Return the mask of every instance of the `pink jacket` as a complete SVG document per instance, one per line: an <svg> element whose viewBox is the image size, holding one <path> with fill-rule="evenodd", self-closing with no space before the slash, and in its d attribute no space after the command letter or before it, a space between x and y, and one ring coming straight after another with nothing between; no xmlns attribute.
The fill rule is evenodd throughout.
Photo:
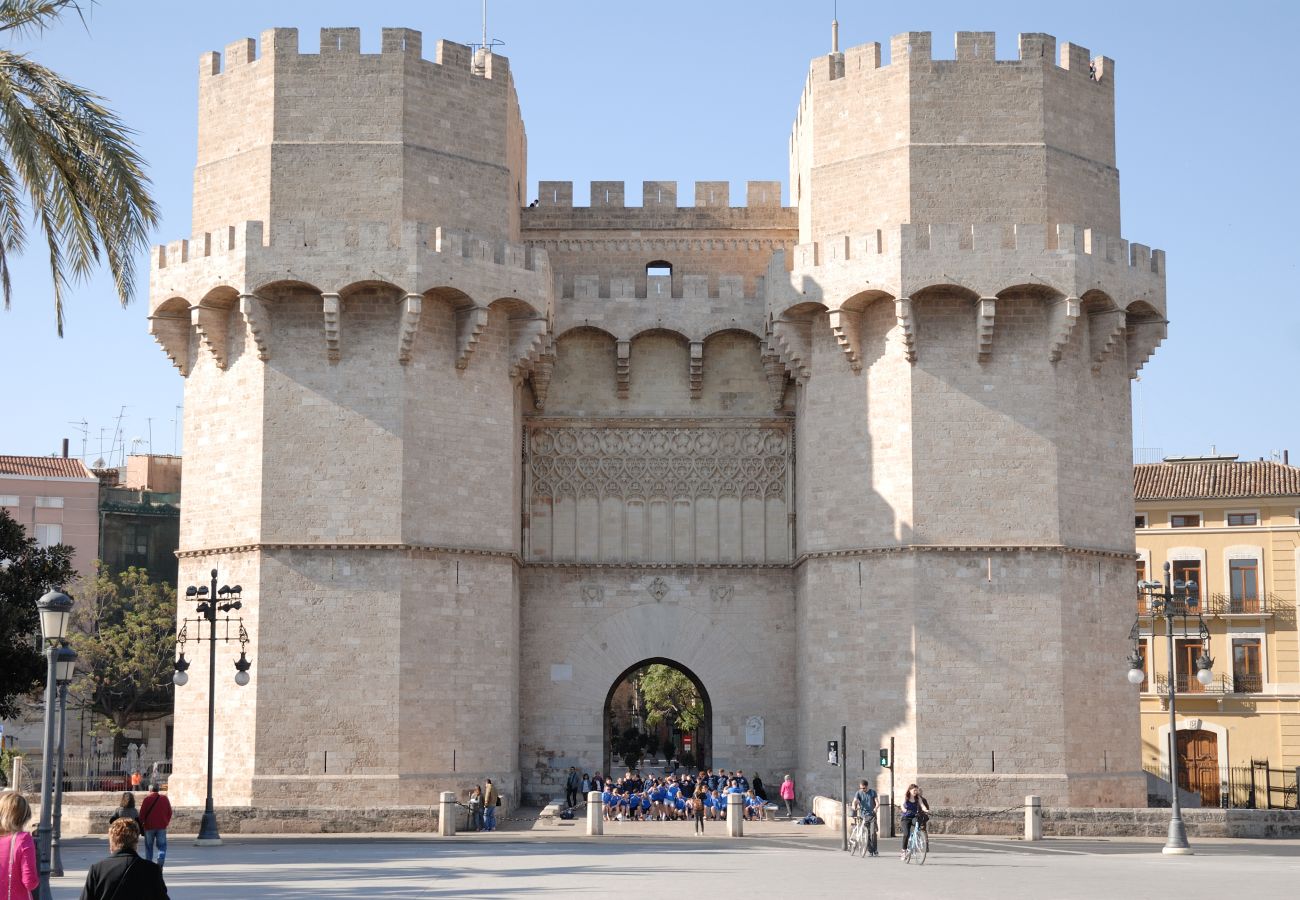
<svg viewBox="0 0 1300 900"><path fill-rule="evenodd" d="M791 780L782 781L780 788L780 795L783 800L793 800L795 797L795 793L794 782Z"/></svg>
<svg viewBox="0 0 1300 900"><path fill-rule="evenodd" d="M19 832L0 837L0 883L15 900L29 900L31 894L39 885L39 877L34 840L31 834L26 832ZM10 866L11 853L13 862Z"/></svg>

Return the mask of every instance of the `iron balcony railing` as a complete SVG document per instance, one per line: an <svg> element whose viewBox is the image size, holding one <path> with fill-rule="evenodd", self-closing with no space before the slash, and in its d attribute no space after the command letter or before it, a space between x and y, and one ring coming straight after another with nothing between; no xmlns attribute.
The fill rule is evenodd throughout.
<svg viewBox="0 0 1300 900"><path fill-rule="evenodd" d="M1235 597L1229 594L1217 593L1211 595L1207 610L1212 615L1218 616L1240 614L1270 614L1278 603L1278 598L1272 594L1258 594L1254 596Z"/></svg>
<svg viewBox="0 0 1300 900"><path fill-rule="evenodd" d="M1219 674L1207 685L1202 685L1195 675L1179 674L1175 677L1178 695L1209 694L1213 695L1259 693L1263 691L1263 680L1261 675L1255 674ZM1155 679L1155 693L1167 696L1169 692L1168 675L1158 674ZM1149 690L1148 682L1143 682L1143 690Z"/></svg>

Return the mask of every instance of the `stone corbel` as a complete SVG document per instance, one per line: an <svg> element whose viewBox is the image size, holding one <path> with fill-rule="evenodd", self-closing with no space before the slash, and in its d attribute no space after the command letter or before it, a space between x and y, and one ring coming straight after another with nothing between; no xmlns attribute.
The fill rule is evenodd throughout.
<svg viewBox="0 0 1300 900"><path fill-rule="evenodd" d="M540 355L533 365L530 377L536 408L540 410L544 409L548 393L555 361L555 354L549 349Z"/></svg>
<svg viewBox="0 0 1300 900"><path fill-rule="evenodd" d="M1128 327L1126 345L1129 377L1134 379L1167 335L1167 322L1163 320L1137 321Z"/></svg>
<svg viewBox="0 0 1300 900"><path fill-rule="evenodd" d="M149 317L149 332L181 374L186 377L190 371L190 352L191 323L188 315L183 314L175 316L161 315Z"/></svg>
<svg viewBox="0 0 1300 900"><path fill-rule="evenodd" d="M1081 303L1079 298L1068 297L1054 303L1049 312L1050 341L1049 356L1050 362L1056 362L1061 359L1064 349L1068 344L1080 317Z"/></svg>
<svg viewBox="0 0 1300 900"><path fill-rule="evenodd" d="M340 327L341 299L338 293L323 293L322 298L325 335L327 354L328 360L332 363L338 362L340 358Z"/></svg>
<svg viewBox="0 0 1300 900"><path fill-rule="evenodd" d="M779 354L764 342L762 362L773 408L777 412L783 407L785 395L788 383L788 374L786 368Z"/></svg>
<svg viewBox="0 0 1300 900"><path fill-rule="evenodd" d="M703 341L691 341L689 345L689 394L691 399L700 399L702 395L703 349Z"/></svg>
<svg viewBox="0 0 1300 900"><path fill-rule="evenodd" d="M769 325L770 345L777 353L795 381L802 384L806 382L811 373L809 364L811 339L810 324L807 320L793 320L775 319Z"/></svg>
<svg viewBox="0 0 1300 900"><path fill-rule="evenodd" d="M846 357L852 370L859 373L862 368L860 345L860 314L848 310L838 309L828 312L829 325L838 345Z"/></svg>
<svg viewBox="0 0 1300 900"><path fill-rule="evenodd" d="M265 301L255 294L240 294L239 309L257 351L258 359L264 361L270 359L270 320Z"/></svg>
<svg viewBox="0 0 1300 900"><path fill-rule="evenodd" d="M422 314L423 298L420 294L407 294L401 302L398 350L398 360L400 364L405 365L410 361L414 341L419 329Z"/></svg>
<svg viewBox="0 0 1300 900"><path fill-rule="evenodd" d="M977 358L979 362L986 362L991 358L994 338L996 307L996 298L980 298L976 303L977 322L976 323L978 348Z"/></svg>
<svg viewBox="0 0 1300 900"><path fill-rule="evenodd" d="M229 309L201 305L191 308L192 323L197 331L202 345L209 350L220 369L225 370L228 365L228 331Z"/></svg>
<svg viewBox="0 0 1300 900"><path fill-rule="evenodd" d="M524 378L530 371L541 354L548 349L549 343L548 324L544 318L512 319L509 324L510 341L510 361L509 376L512 380Z"/></svg>
<svg viewBox="0 0 1300 900"><path fill-rule="evenodd" d="M1099 372L1107 358L1121 345L1127 326L1125 310L1109 310L1093 314L1089 319L1092 369L1094 373Z"/></svg>
<svg viewBox="0 0 1300 900"><path fill-rule="evenodd" d="M627 399L629 395L630 383L630 341L620 339L616 344L616 393L618 398Z"/></svg>
<svg viewBox="0 0 1300 900"><path fill-rule="evenodd" d="M917 358L915 318L911 298L903 297L895 301L897 322L900 329L905 358L911 363L915 363Z"/></svg>
<svg viewBox="0 0 1300 900"><path fill-rule="evenodd" d="M455 365L457 369L465 369L489 320L489 309L475 306L459 310L456 315L457 327L457 355Z"/></svg>

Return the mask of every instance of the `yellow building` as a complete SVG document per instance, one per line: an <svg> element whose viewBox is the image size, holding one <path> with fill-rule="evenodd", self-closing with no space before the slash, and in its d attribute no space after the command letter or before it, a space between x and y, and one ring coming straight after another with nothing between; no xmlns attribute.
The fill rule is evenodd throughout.
<svg viewBox="0 0 1300 900"><path fill-rule="evenodd" d="M1300 759L1300 643L1297 632L1297 572L1300 568L1300 468L1277 462L1238 462L1235 457L1167 458L1163 463L1134 466L1137 580L1165 581L1164 564L1170 563L1173 581L1192 582L1187 618L1174 621L1177 740L1180 785L1201 795L1204 805L1263 806L1296 805L1295 787ZM1167 775L1169 748L1168 693L1168 638L1163 619L1153 619L1141 590L1137 591L1137 637L1147 676L1141 687L1143 762L1149 772ZM1195 662L1203 646L1202 623L1214 661L1212 681L1206 686L1197 679Z"/></svg>

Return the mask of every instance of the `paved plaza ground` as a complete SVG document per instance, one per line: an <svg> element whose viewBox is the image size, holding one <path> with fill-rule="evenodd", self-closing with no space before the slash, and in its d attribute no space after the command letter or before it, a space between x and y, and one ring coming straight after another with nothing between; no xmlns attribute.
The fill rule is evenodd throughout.
<svg viewBox="0 0 1300 900"><path fill-rule="evenodd" d="M1131 839L1052 839L1032 844L1001 838L937 836L925 867L901 864L893 841L883 842L879 859L850 858L825 828L802 833L771 833L730 840L719 833L696 839L684 828L679 835L625 830L600 838L550 832L506 832L441 839L427 835L375 836L234 837L217 848L196 848L190 838L174 837L165 874L172 897L184 900L342 900L346 898L432 898L631 897L790 897L1029 898L1165 898L1218 895L1246 890L1257 897L1292 897L1300 880L1300 841L1203 840L1195 842L1195 857L1162 857L1159 841ZM88 865L105 853L103 837L68 840L63 854L68 876L56 880L55 900L76 900Z"/></svg>

